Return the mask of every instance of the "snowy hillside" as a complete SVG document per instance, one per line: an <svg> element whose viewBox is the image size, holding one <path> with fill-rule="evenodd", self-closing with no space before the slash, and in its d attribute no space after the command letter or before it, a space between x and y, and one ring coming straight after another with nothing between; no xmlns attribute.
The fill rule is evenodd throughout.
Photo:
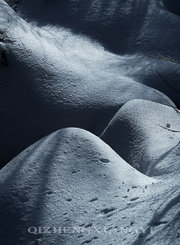
<svg viewBox="0 0 180 245"><path fill-rule="evenodd" d="M145 176L133 168L123 160L107 145L97 137L84 130L73 128L67 128L56 132L41 140L27 149L7 165L0 173L1 187L0 194L1 208L0 212L1 218L0 222L1 226L0 237L9 244L12 244L12 237L8 236L9 229L13 234L13 244L35 244L35 240L40 242L36 244L85 244L89 241L93 244L133 244L136 240L140 243L151 238L146 244L156 244L151 242L155 240L159 244L177 244L175 235L178 231L178 207L177 202L179 199L177 190L179 178L178 172L171 178L166 178L166 185L161 181ZM73 234L60 234L56 231L52 230L47 234L41 234L31 227L40 227L53 227L57 228L61 227L80 227ZM30 234L34 231L39 234ZM29 234L26 232L30 226ZM172 230L169 234L170 227Z"/></svg>
<svg viewBox="0 0 180 245"><path fill-rule="evenodd" d="M64 245L102 244L107 245L159 245L180 244L179 188L180 180L180 96L180 1L158 0L32 0L0 0L0 161L0 244L15 245Z"/></svg>

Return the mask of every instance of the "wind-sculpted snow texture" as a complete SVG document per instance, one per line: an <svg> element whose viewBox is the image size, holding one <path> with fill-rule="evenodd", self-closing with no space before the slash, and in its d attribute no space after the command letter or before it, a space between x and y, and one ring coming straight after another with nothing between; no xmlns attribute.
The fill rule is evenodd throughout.
<svg viewBox="0 0 180 245"><path fill-rule="evenodd" d="M116 70L115 66L121 75L131 76L138 82L154 87L172 97L176 103L180 104L179 95L160 79L156 71L157 70L163 74L168 81L169 79L172 86L180 91L179 81L180 77L179 69L175 76L174 73L180 65L176 64L166 62L168 61L163 62L162 56L170 57L177 61L180 60L180 19L178 15L173 13L180 11L179 0L124 0L74 0L52 1L48 0L43 2L43 8L41 0L23 0L19 6L18 10L22 17L37 24L39 26L55 25L57 27L62 26L70 29L73 33L84 34L93 39L101 43L106 49L118 54L123 55L120 60L111 63L111 69ZM146 57L147 54L162 58L158 60Z"/></svg>
<svg viewBox="0 0 180 245"><path fill-rule="evenodd" d="M180 107L180 46L180 21L178 1L134 0L42 0L12 0L6 1L0 0L0 168L0 240L0 244L15 245L64 245L104 244L109 245L159 245L180 244L179 188L180 180L180 111L176 108Z"/></svg>

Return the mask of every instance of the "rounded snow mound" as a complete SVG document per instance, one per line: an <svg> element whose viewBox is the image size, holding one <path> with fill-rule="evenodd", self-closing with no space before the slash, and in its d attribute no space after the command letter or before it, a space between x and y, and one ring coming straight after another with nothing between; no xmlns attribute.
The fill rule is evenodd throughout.
<svg viewBox="0 0 180 245"><path fill-rule="evenodd" d="M165 95L146 86L151 86L163 92L179 104L179 33L179 17L168 12L160 1L149 0L139 1L133 0L121 1L117 0L109 1L79 0L45 1L33 0L11 1L18 14L13 11L4 1L0 0L0 116L0 163L3 165L15 156L0 172L0 244L30 245L47 244L69 245L100 244L126 245L179 244L179 163L180 159L179 130L179 112L171 100ZM127 55L116 55L107 51L104 47L114 52ZM93 134L100 135L110 146ZM93 41L82 35L92 36ZM69 127L80 127L92 132L88 132L82 129ZM17 156L26 147L28 148ZM93 40L98 40L102 45Z"/></svg>
<svg viewBox="0 0 180 245"><path fill-rule="evenodd" d="M42 139L28 148L5 166L0 172L0 243L9 245L40 244L44 245L51 244L58 244L68 245L95 242L99 244L145 244L162 244L178 244L178 229L179 195L178 191L179 176L159 182L140 173L123 160L107 145L101 139L86 131L75 128L67 128L58 131Z"/></svg>
<svg viewBox="0 0 180 245"><path fill-rule="evenodd" d="M120 156L137 169L144 173L152 175L160 175L171 173L178 173L179 169L178 161L179 161L178 153L180 138L180 112L175 108L148 101L140 100L132 100L124 105L116 114L110 122L100 137L115 150ZM165 158L169 155L171 155L172 160Z"/></svg>
<svg viewBox="0 0 180 245"><path fill-rule="evenodd" d="M103 230L104 221L109 228L109 223L107 219L113 215L117 216L114 222L118 222L124 213L118 214L121 209L127 209L130 204L141 198L144 200L143 190L150 185L155 185L156 181L140 173L123 160L107 145L102 140L90 133L84 130L76 128L66 128L58 131L42 139L27 149L6 165L0 172L0 242L4 244L33 244L33 240L40 240L42 244L49 244L56 241L56 244L82 244L77 241L86 241L90 239L93 234L87 232L86 228L96 226ZM34 227L77 227L83 227L85 231L80 239L78 231L68 236L67 234L56 233L38 234L33 234ZM122 237L115 236L120 242ZM97 230L91 231L95 234ZM129 188L132 189L129 194Z"/></svg>

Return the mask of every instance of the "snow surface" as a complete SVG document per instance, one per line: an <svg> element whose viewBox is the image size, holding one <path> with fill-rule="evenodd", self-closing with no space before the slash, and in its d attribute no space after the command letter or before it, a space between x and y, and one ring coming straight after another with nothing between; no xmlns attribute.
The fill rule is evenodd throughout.
<svg viewBox="0 0 180 245"><path fill-rule="evenodd" d="M81 0L51 1L44 1L42 7L42 1L38 0L23 0L18 6L18 12L21 16L29 21L34 22L39 26L56 25L56 27L63 27L70 28L73 33L85 34L101 43L107 49L121 55L116 63L111 62L111 69L114 73L118 67L118 76L124 74L129 77L132 76L136 81L155 88L172 97L175 102L180 105L179 95L173 90L168 87L158 76L156 70L158 70L172 86L180 91L180 70L178 70L174 76L174 72L178 69L179 65L159 59L153 59L144 55L149 55L157 57L169 57L176 61L180 61L180 49L179 45L180 41L180 17L172 13L180 11L179 0L166 0L162 1L150 0L130 0L126 1L118 0Z"/></svg>
<svg viewBox="0 0 180 245"><path fill-rule="evenodd" d="M170 154L175 148L180 146L180 112L171 107L148 101L138 100L132 100L127 103L116 113L100 137L115 150L119 155L136 168L144 173L150 172L151 174L162 175L162 173L177 173L179 170L179 164L180 158L175 159L171 162L169 161L165 161L166 156ZM163 166L159 166L160 161L163 161Z"/></svg>
<svg viewBox="0 0 180 245"><path fill-rule="evenodd" d="M1 42L1 49L5 52L8 65L2 66L0 75L1 81L1 106L0 111L2 119L0 124L3 131L0 144L2 150L1 155L1 160L2 164L7 162L31 144L48 134L60 128L72 126L80 127L88 130L98 135L100 135L105 127L113 116L123 104L132 99L144 99L167 104L164 98L172 102L164 95L155 93L154 90L136 81L132 74L132 63L138 63L137 58L116 55L104 50L104 48L95 42L90 40L83 36L79 36L74 34L69 30L56 26L49 26L39 27L20 18L5 2L1 0L0 13L1 31L5 33L4 42ZM128 62L131 70L128 76L127 65ZM133 71L141 69L137 67Z"/></svg>
<svg viewBox="0 0 180 245"><path fill-rule="evenodd" d="M131 0L61 0L46 1L34 0L7 0L11 7L4 1L0 0L0 129L0 174L0 244L15 245L64 245L102 244L109 245L159 245L180 244L179 197L180 129L180 113L176 106L180 106L179 89L180 71L179 67L180 55L180 20L178 7L179 1ZM49 232L32 234L30 227L50 227ZM56 232L59 226L64 232Z"/></svg>
<svg viewBox="0 0 180 245"><path fill-rule="evenodd" d="M177 189L178 187L179 175L164 182L150 178L142 174L133 168L123 160L107 145L97 137L90 133L81 129L73 128L69 128L60 130L37 142L19 155L1 170L0 175L0 201L1 205L0 214L0 223L1 227L0 234L0 239L8 244L32 244L84 244L88 243L95 244L144 244L144 240L149 244L178 244L178 202L179 198ZM71 234L60 234L52 231L48 234L28 234L29 227L76 227L76 231Z"/></svg>

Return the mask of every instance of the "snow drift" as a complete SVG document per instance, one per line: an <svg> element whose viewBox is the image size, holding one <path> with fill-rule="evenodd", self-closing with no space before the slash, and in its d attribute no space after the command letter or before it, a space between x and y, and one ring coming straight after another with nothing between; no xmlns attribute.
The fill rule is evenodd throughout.
<svg viewBox="0 0 180 245"><path fill-rule="evenodd" d="M166 100L172 103L166 96L160 93L155 93L154 90L136 81L137 78L133 78L132 69L127 75L127 61L130 67L132 63L138 63L137 58L125 58L116 55L104 50L104 48L95 42L90 40L83 36L77 36L70 31L57 26L57 27L50 26L40 27L27 22L18 16L5 2L1 0L0 5L1 40L0 44L1 52L1 71L0 75L1 83L1 106L0 111L2 119L0 123L2 131L0 141L1 148L0 153L1 166L3 165L31 144L48 134L60 128L74 126L86 129L98 135L100 135L110 120L113 116L123 104L132 99L146 99L164 104L168 104ZM139 68L135 67L134 71L136 72Z"/></svg>
<svg viewBox="0 0 180 245"><path fill-rule="evenodd" d="M162 182L157 181L140 173L124 161L107 145L97 137L90 133L81 129L67 128L56 132L43 139L31 146L4 167L0 173L0 242L7 244L59 244L84 244L88 243L97 244L142 244L144 240L148 244L153 244L154 239L159 244L178 244L178 203L179 197L177 189L180 175ZM75 231L71 233L62 232L57 232L58 227L66 229L76 227ZM50 227L47 233L37 231L38 227L46 227ZM35 235L33 232L36 227ZM172 231L168 232L171 227Z"/></svg>
<svg viewBox="0 0 180 245"><path fill-rule="evenodd" d="M178 146L180 141L180 112L174 108L158 104L153 102L140 100L132 100L124 105L115 115L110 122L100 137L115 150L122 158L139 170L146 174L150 172L152 174L161 175L167 173L177 173L179 170L179 156L177 159L173 158L173 162L165 161L166 156ZM162 159L163 161L163 166L158 165Z"/></svg>
<svg viewBox="0 0 180 245"><path fill-rule="evenodd" d="M178 1L132 0L61 0L47 1L7 0L11 7L5 1L0 0L0 144L0 188L0 243L10 245L44 245L48 244L61 245L65 244L82 245L86 244L129 245L179 244L179 202L179 179L180 143L179 110L175 107L180 105L179 60L180 23L178 7Z"/></svg>

